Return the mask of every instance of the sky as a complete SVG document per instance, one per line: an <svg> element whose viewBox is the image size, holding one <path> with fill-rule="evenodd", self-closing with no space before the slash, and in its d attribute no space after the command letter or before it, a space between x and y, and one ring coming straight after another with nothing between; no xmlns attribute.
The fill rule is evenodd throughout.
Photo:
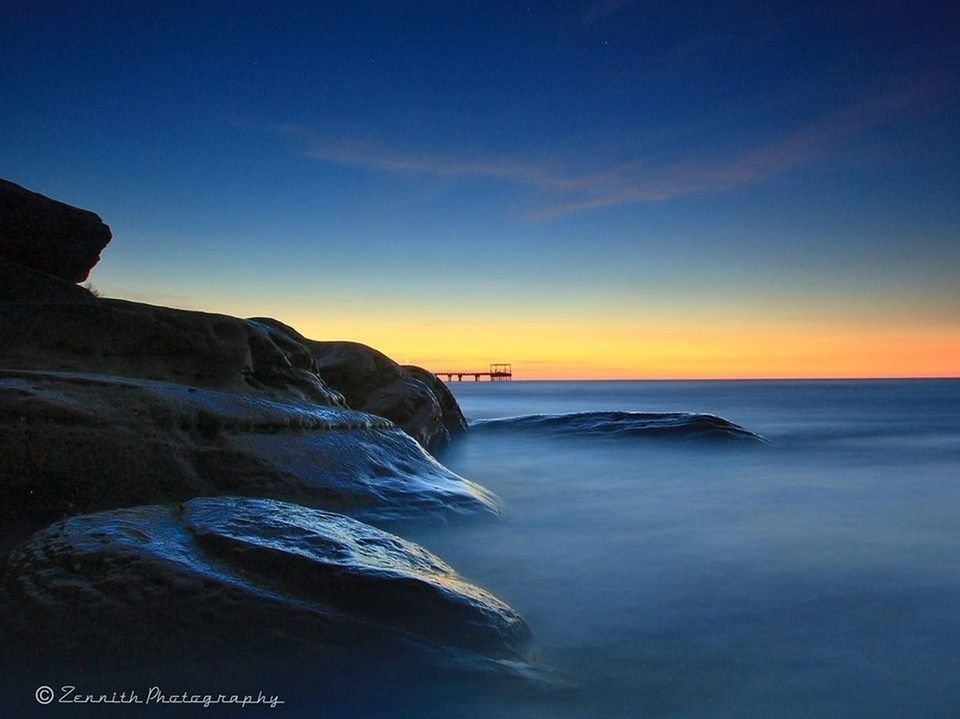
<svg viewBox="0 0 960 719"><path fill-rule="evenodd" d="M493 362L512 362L517 379L960 376L960 5L944 2L634 2L618 0L554 3L437 2L19 2L0 0L0 177L101 214L115 234L90 280L106 296L235 315L277 317L312 338L356 340L433 371L482 368Z"/></svg>

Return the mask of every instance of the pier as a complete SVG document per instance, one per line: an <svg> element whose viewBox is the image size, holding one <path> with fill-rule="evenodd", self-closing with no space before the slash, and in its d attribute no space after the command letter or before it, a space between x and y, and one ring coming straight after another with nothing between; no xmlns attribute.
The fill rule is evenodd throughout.
<svg viewBox="0 0 960 719"><path fill-rule="evenodd" d="M473 377L473 381L479 381L483 377L488 377L490 381L512 381L512 365L508 363L498 363L489 365L488 369L479 371L471 370L438 371L434 372L437 377L448 382L455 381L462 382L464 377Z"/></svg>

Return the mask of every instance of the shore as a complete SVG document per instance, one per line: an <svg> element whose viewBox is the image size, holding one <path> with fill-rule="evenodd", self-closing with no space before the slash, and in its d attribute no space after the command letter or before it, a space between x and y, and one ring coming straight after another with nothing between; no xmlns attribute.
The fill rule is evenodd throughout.
<svg viewBox="0 0 960 719"><path fill-rule="evenodd" d="M495 597L462 579L438 557L396 535L407 521L446 523L458 517L498 515L497 497L440 464L432 454L467 426L458 404L442 382L422 368L402 366L372 348L348 341L313 341L272 318L245 319L98 297L81 286L111 235L99 217L4 182L0 187L4 215L0 235L0 438L0 491L6 552L0 589L7 675L30 673L31 657L114 671L126 665L170 662L186 644L207 662L245 657L255 664L263 659L263 646L286 663L361 650L366 655L408 656L449 668L511 673L524 664L531 633L518 613Z"/></svg>

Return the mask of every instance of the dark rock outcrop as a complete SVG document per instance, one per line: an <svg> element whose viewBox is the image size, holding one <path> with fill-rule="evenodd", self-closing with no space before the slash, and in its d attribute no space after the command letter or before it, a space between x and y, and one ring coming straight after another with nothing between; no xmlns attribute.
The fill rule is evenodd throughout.
<svg viewBox="0 0 960 719"><path fill-rule="evenodd" d="M227 316L171 309L115 300L99 300L86 290L70 285L85 279L111 237L109 228L95 214L40 195L0 179L0 338L0 368L79 371L175 382L282 399L307 400L329 405L346 405L391 419L428 449L446 444L451 434L466 428L466 423L453 396L432 374L418 368L403 367L376 350L358 343L311 341L277 320L258 318L246 321Z"/></svg>
<svg viewBox="0 0 960 719"><path fill-rule="evenodd" d="M89 290L76 284L68 282L59 278L4 259L0 256L0 303L10 302L35 304L40 303L93 303L96 298Z"/></svg>
<svg viewBox="0 0 960 719"><path fill-rule="evenodd" d="M100 665L182 668L183 647L205 672L213 659L238 659L247 670L275 659L286 677L290 667L342 666L347 655L393 667L398 654L439 659L432 664L520 672L529 631L516 611L468 582L424 549L360 522L498 512L494 496L442 466L427 452L467 426L455 400L444 385L426 370L401 365L359 343L310 341L277 320L237 318L100 298L75 283L85 280L112 235L99 217L0 180L0 524L3 549L61 516L0 560L0 660L15 685L31 670L41 684L65 667L99 674Z"/></svg>
<svg viewBox="0 0 960 719"><path fill-rule="evenodd" d="M165 381L292 401L308 401L331 406L343 406L340 394L327 388L314 370L310 351L261 325L229 316L181 310L110 299L99 299L89 303L59 304L28 304L0 303L0 335L6 340L0 344L0 367L16 369L77 371Z"/></svg>
<svg viewBox="0 0 960 719"><path fill-rule="evenodd" d="M315 361L315 369L326 385L341 393L350 407L388 418L397 424L427 448L437 448L446 443L453 434L466 429L466 421L454 397L443 383L431 373L419 367L400 365L379 351L360 343L345 341L319 341L306 339L294 330L272 319L258 318L252 321L266 325L308 347Z"/></svg>
<svg viewBox="0 0 960 719"><path fill-rule="evenodd" d="M5 180L0 180L0 257L74 283L84 281L100 258L100 254L111 239L111 230L95 213L62 203Z"/></svg>
<svg viewBox="0 0 960 719"><path fill-rule="evenodd" d="M132 657L140 663L167 655L205 653L215 657L244 650L254 654L304 651L312 655L365 645L422 651L424 647L446 647L482 658L519 660L530 633L517 612L482 589L464 582L448 565L418 546L343 516L267 500L222 497L196 499L179 506L149 506L72 517L40 531L11 553L0 586L0 616L5 650L36 647L46 655Z"/></svg>
<svg viewBox="0 0 960 719"><path fill-rule="evenodd" d="M342 393L351 407L391 419L426 447L433 449L443 446L455 434L466 429L466 421L455 399L443 383L431 373L419 367L399 365L375 349L359 343L310 341L309 345L316 360L318 373L329 386Z"/></svg>
<svg viewBox="0 0 960 719"><path fill-rule="evenodd" d="M445 425L443 413L436 396L427 385L405 374L399 378L374 388L358 406L365 411L391 419L425 446L431 449L436 449L449 442L450 434Z"/></svg>
<svg viewBox="0 0 960 719"><path fill-rule="evenodd" d="M0 370L0 508L17 516L39 518L218 494L236 494L281 499L377 519L497 511L491 494L438 464L421 446L387 420L366 413L308 403L277 402L267 398L184 386L179 384L88 374Z"/></svg>
<svg viewBox="0 0 960 719"><path fill-rule="evenodd" d="M47 277L12 265L11 273L27 274L20 288L37 290L38 301L0 302L0 335L9 340L0 344L0 367L92 373L174 382L186 385L267 397L282 401L307 401L329 406L347 406L390 419L427 448L438 447L467 425L454 398L438 379L420 368L404 368L375 350L357 343L311 341L276 320L261 318L246 320L224 315L167 308L119 300L94 298L87 290L50 278L50 290L42 290L35 277ZM5 267L0 264L0 283Z"/></svg>
<svg viewBox="0 0 960 719"><path fill-rule="evenodd" d="M447 438L465 430L468 424L455 397L446 384L431 372L421 367L410 365L402 365L407 375L427 386L433 394L440 408L441 414L441 422L446 432ZM442 435L442 429L438 434Z"/></svg>

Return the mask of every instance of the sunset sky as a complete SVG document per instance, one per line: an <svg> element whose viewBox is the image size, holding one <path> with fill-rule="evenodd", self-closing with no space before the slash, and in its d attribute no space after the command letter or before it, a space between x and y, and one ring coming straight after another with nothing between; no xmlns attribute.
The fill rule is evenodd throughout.
<svg viewBox="0 0 960 719"><path fill-rule="evenodd" d="M8 4L0 27L0 176L102 215L115 234L91 280L107 296L245 316L275 316L313 338L361 340L398 359L441 371L511 361L519 378L650 378L933 376L960 375L960 18L957 3L658 3L605 0L579 3L331 3L25 2Z"/></svg>

